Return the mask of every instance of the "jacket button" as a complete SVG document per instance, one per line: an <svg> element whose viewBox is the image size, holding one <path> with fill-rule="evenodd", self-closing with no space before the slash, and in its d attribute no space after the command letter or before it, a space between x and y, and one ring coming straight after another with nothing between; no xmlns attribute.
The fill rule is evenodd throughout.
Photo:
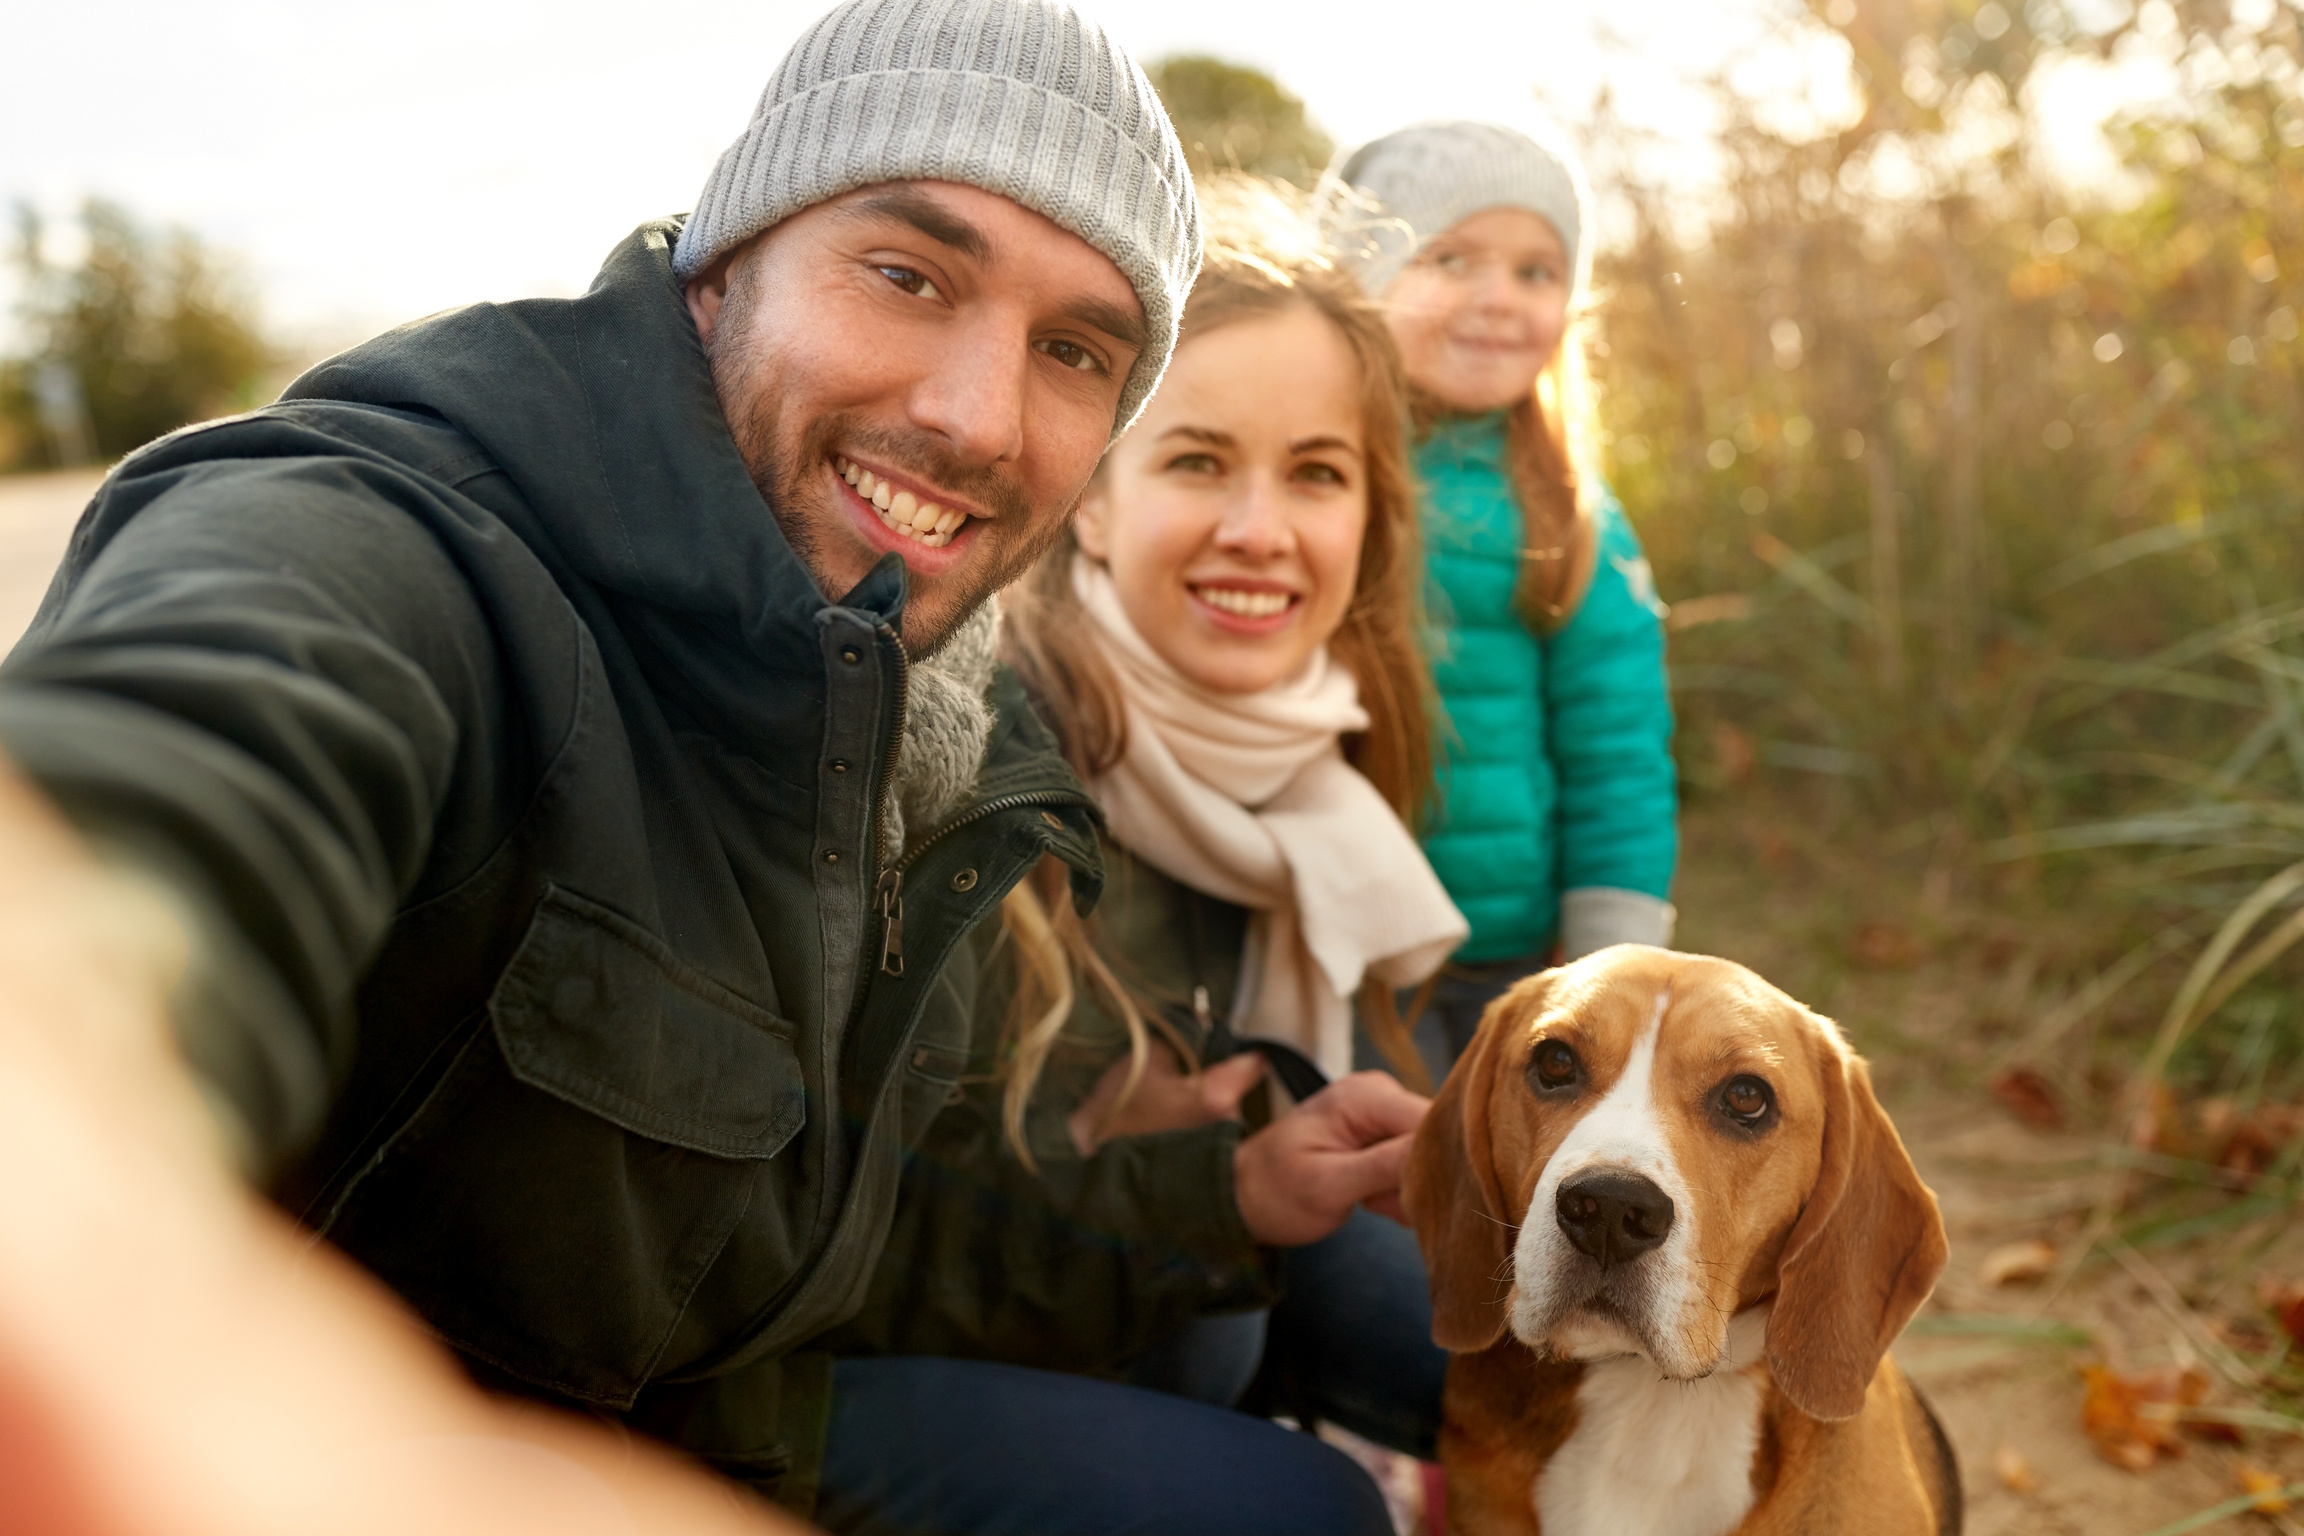
<svg viewBox="0 0 2304 1536"><path fill-rule="evenodd" d="M1040 812L1041 819L1048 825L1059 830L1063 829L1063 822L1051 812L1044 810Z"/></svg>
<svg viewBox="0 0 2304 1536"><path fill-rule="evenodd" d="M850 763L844 759L836 759L830 764L831 770L835 773L843 774L849 771Z"/></svg>
<svg viewBox="0 0 2304 1536"><path fill-rule="evenodd" d="M826 850L823 855L824 862L829 865L836 865L839 861L839 853L835 850Z"/></svg>
<svg viewBox="0 0 2304 1536"><path fill-rule="evenodd" d="M861 661L861 652L859 648L852 646L845 646L839 653L842 661L847 664L854 665Z"/></svg>
<svg viewBox="0 0 2304 1536"><path fill-rule="evenodd" d="M956 892L966 892L973 889L979 881L979 872L972 868L965 868L954 874L950 882L951 888Z"/></svg>

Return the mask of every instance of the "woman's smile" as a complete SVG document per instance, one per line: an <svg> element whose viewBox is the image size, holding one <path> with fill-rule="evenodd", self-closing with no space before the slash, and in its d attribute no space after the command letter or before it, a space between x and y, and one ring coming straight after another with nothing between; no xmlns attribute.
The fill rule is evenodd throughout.
<svg viewBox="0 0 2304 1536"><path fill-rule="evenodd" d="M1076 531L1082 551L1107 565L1124 613L1148 644L1176 671L1210 692L1254 693L1298 675L1337 630L1352 602L1369 508L1359 362L1337 326L1308 304L1293 303L1203 332L1181 345L1160 389L1132 429L1113 449L1083 505Z"/></svg>

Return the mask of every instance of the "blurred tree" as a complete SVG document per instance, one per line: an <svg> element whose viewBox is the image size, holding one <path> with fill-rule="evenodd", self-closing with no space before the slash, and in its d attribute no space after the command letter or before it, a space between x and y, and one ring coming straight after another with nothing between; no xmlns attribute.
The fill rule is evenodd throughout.
<svg viewBox="0 0 2304 1536"><path fill-rule="evenodd" d="M51 466L90 456L109 461L181 425L256 403L255 392L276 358L229 266L186 230L151 231L116 204L91 199L80 213L87 253L74 267L58 267L44 255L42 223L28 206L18 208L18 241L12 258L22 284L19 317L27 345L25 355L0 361L0 468Z"/></svg>
<svg viewBox="0 0 2304 1536"><path fill-rule="evenodd" d="M1232 168L1309 187L1326 165L1334 148L1331 138L1308 116L1303 102L1261 71L1203 55L1174 55L1151 64L1147 74L1168 111L1195 174Z"/></svg>

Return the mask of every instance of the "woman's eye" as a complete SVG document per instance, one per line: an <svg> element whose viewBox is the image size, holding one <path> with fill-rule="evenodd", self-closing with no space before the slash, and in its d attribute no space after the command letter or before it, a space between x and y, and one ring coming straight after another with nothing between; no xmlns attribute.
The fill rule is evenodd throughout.
<svg viewBox="0 0 2304 1536"><path fill-rule="evenodd" d="M1580 1063L1575 1052L1561 1041L1540 1042L1531 1058L1530 1071L1536 1086L1545 1089L1557 1089L1573 1085L1581 1075Z"/></svg>
<svg viewBox="0 0 2304 1536"><path fill-rule="evenodd" d="M1039 349L1067 368L1079 371L1102 371L1102 361L1087 348L1075 342L1060 340L1052 340L1039 343Z"/></svg>
<svg viewBox="0 0 2304 1536"><path fill-rule="evenodd" d="M1517 275L1522 282L1534 286L1547 285L1557 280L1557 274L1547 265L1537 264L1520 268Z"/></svg>
<svg viewBox="0 0 2304 1536"><path fill-rule="evenodd" d="M1756 1125L1767 1115L1773 1104L1773 1095L1767 1084L1758 1078L1746 1075L1734 1078L1721 1090L1720 1101L1721 1109L1730 1119L1745 1125Z"/></svg>
<svg viewBox="0 0 2304 1536"><path fill-rule="evenodd" d="M1433 259L1433 264L1438 270L1451 275L1461 274L1467 267L1466 259L1461 253L1449 252L1440 254Z"/></svg>
<svg viewBox="0 0 2304 1536"><path fill-rule="evenodd" d="M1324 485L1341 486L1348 483L1345 474L1335 466L1324 463L1308 463L1298 467L1296 474L1297 478Z"/></svg>
<svg viewBox="0 0 2304 1536"><path fill-rule="evenodd" d="M1188 474L1217 474L1222 467L1214 456L1206 453L1189 453L1177 456L1169 461L1166 467L1170 470Z"/></svg>
<svg viewBox="0 0 2304 1536"><path fill-rule="evenodd" d="M925 297L941 297L932 281L918 271L900 266L882 265L877 270L893 285L908 294Z"/></svg>

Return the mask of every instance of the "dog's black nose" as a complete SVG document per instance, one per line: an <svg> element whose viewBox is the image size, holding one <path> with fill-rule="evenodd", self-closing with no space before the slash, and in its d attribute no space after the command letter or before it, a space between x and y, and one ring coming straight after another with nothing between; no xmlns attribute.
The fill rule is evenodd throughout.
<svg viewBox="0 0 2304 1536"><path fill-rule="evenodd" d="M1672 1227L1675 1207L1671 1199L1649 1179L1639 1175L1605 1171L1581 1177L1561 1188L1556 1201L1558 1225L1576 1248L1606 1267L1631 1261L1662 1243Z"/></svg>

